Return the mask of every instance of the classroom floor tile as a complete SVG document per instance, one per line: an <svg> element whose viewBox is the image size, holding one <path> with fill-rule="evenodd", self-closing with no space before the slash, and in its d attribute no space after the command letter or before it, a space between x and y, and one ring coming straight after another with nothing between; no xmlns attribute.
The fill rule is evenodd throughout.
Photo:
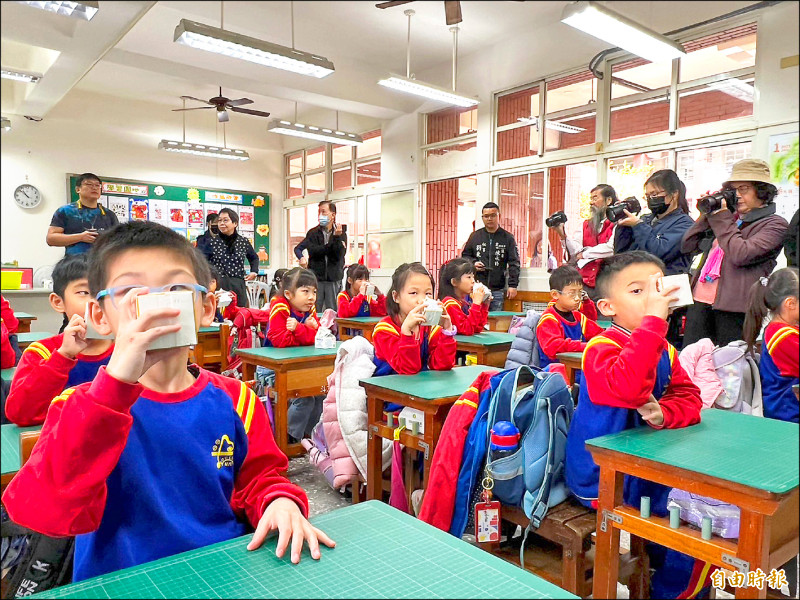
<svg viewBox="0 0 800 600"><path fill-rule="evenodd" d="M350 496L342 494L330 487L324 476L317 467L310 463L307 454L290 459L289 464L288 477L291 481L304 489L308 495L310 516L317 516L351 504Z"/></svg>

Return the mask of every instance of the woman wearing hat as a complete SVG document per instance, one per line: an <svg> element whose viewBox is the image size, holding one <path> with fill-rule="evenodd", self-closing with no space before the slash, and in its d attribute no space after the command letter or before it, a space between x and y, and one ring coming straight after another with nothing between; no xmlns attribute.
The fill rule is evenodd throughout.
<svg viewBox="0 0 800 600"><path fill-rule="evenodd" d="M684 234L680 250L685 253L702 252L702 258L692 283L693 294L695 303L688 308L683 347L707 337L720 347L741 338L747 301L747 292L755 281L770 274L776 265L776 258L781 249L788 224L784 218L776 214L775 198L778 189L772 184L768 163L757 159L745 159L734 164L730 179L723 184L723 189L735 191L735 206L722 202L722 207L700 216L693 226Z"/></svg>

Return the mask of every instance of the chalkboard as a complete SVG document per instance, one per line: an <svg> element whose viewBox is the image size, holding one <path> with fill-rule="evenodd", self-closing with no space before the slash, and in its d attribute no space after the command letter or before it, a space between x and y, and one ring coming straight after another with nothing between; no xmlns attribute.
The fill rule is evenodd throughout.
<svg viewBox="0 0 800 600"><path fill-rule="evenodd" d="M259 266L265 268L270 266L269 224L271 195L269 193L172 185L135 180L100 176L103 185L100 204L115 213L121 222L132 220L149 220L165 225L185 236L192 242L205 230L205 218L211 212L218 212L223 208L230 208L236 211L240 218L238 232L250 241L259 256ZM66 176L70 202L76 202L79 198L75 185L79 175L70 173Z"/></svg>

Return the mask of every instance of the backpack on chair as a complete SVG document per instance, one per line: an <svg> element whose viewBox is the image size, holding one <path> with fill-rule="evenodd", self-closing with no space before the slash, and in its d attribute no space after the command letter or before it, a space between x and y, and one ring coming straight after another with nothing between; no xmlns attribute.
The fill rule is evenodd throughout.
<svg viewBox="0 0 800 600"><path fill-rule="evenodd" d="M726 346L714 348L712 355L715 371L725 392L719 396L715 402L714 407L720 409L759 416L763 416L762 395L760 377L757 360L748 351L746 342L739 340L730 343Z"/></svg>

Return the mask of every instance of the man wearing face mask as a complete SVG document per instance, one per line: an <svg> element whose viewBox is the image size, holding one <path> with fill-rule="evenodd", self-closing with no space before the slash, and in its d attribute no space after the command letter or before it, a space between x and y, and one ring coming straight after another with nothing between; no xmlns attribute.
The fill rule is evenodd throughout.
<svg viewBox="0 0 800 600"><path fill-rule="evenodd" d="M336 298L341 289L342 280L344 275L344 262L347 246L347 238L345 227L336 223L336 207L334 203L327 201L321 201L318 206L319 225L309 230L305 238L295 247L294 252L302 267L310 269L316 275L318 282L318 289L316 310L320 315L327 307L336 310L337 306ZM303 255L303 250L308 250L308 260Z"/></svg>
<svg viewBox="0 0 800 600"><path fill-rule="evenodd" d="M568 239L563 222L554 229L562 239L569 258L569 262L575 264L581 273L584 284L584 289L593 301L597 301L597 295L595 291L595 281L602 259L612 256L614 252L613 246L614 224L606 219L606 208L617 201L617 194L612 186L605 184L600 184L591 189L590 200L591 217L583 223L581 234L578 239Z"/></svg>
<svg viewBox="0 0 800 600"><path fill-rule="evenodd" d="M207 214L206 221L207 229L204 233L197 237L196 244L197 249L202 251L203 246L207 245L211 240L211 239L219 235L219 230L217 222L218 220L218 214L214 213Z"/></svg>

